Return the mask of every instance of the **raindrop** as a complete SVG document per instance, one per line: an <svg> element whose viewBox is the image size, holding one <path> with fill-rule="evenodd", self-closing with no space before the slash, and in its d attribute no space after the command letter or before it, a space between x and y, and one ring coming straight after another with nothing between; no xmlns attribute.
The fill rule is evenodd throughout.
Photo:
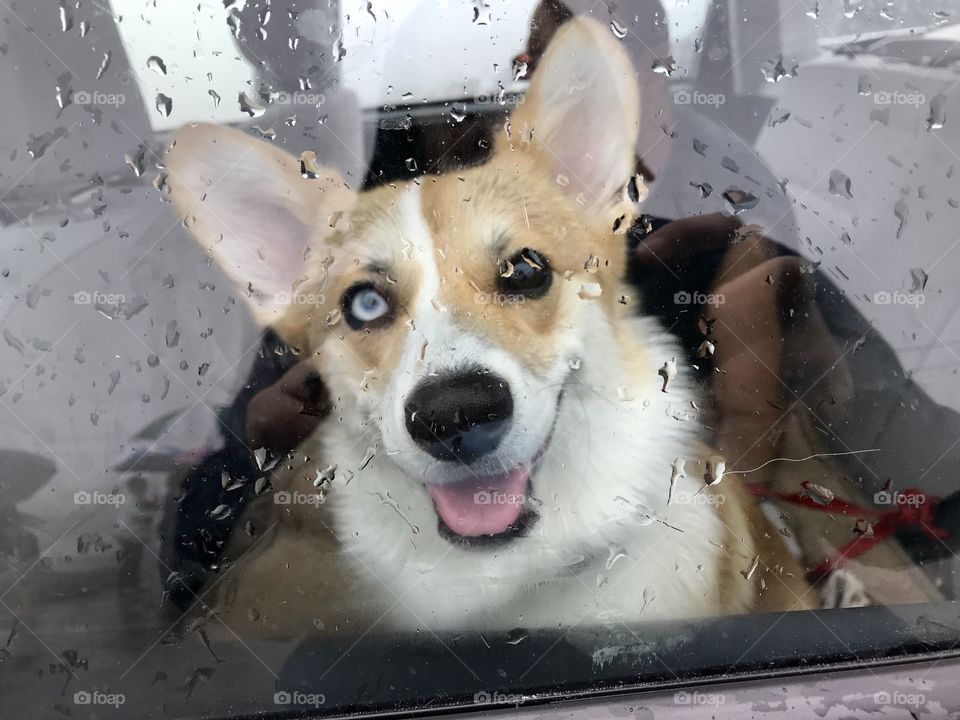
<svg viewBox="0 0 960 720"><path fill-rule="evenodd" d="M820 15L820 4L817 0L812 8L807 10L806 15L814 19L818 19Z"/></svg>
<svg viewBox="0 0 960 720"><path fill-rule="evenodd" d="M208 516L213 520L219 521L228 518L231 513L231 509L229 505L224 504L220 504L208 513Z"/></svg>
<svg viewBox="0 0 960 720"><path fill-rule="evenodd" d="M177 328L177 320L171 320L166 327L166 335L165 339L167 347L175 347L179 344L180 336L179 330Z"/></svg>
<svg viewBox="0 0 960 720"><path fill-rule="evenodd" d="M863 74L859 76L858 85L858 94L864 96L872 94L872 84L869 75Z"/></svg>
<svg viewBox="0 0 960 720"><path fill-rule="evenodd" d="M455 122L459 123L463 121L466 117L466 113L455 108L451 108L450 113Z"/></svg>
<svg viewBox="0 0 960 720"><path fill-rule="evenodd" d="M665 393L668 392L670 383L676 378L678 371L675 357L663 363L665 364L658 370L658 374L663 380L661 391Z"/></svg>
<svg viewBox="0 0 960 720"><path fill-rule="evenodd" d="M96 79L101 79L109 67L111 61L112 55L110 51L105 51L101 60L101 63L99 67L96 75Z"/></svg>
<svg viewBox="0 0 960 720"><path fill-rule="evenodd" d="M674 58L671 55L666 58L657 58L652 65L652 69L656 74L660 74L666 76L672 76L676 70L676 66Z"/></svg>
<svg viewBox="0 0 960 720"><path fill-rule="evenodd" d="M709 183L697 183L691 182L690 185L696 188L700 191L700 197L705 198L709 197L712 193L713 189Z"/></svg>
<svg viewBox="0 0 960 720"><path fill-rule="evenodd" d="M628 28L624 25L621 24L614 18L611 19L610 27L611 31L616 38L621 40L626 37L628 32Z"/></svg>
<svg viewBox="0 0 960 720"><path fill-rule="evenodd" d="M489 7L489 3L484 0L475 0L473 8L472 23L479 26L489 25L492 20L492 15Z"/></svg>
<svg viewBox="0 0 960 720"><path fill-rule="evenodd" d="M765 80L770 83L778 83L786 78L793 78L797 77L798 71L798 65L796 62L791 68L787 69L783 61L783 56L780 54L776 60L768 60L761 69L762 74Z"/></svg>
<svg viewBox="0 0 960 720"><path fill-rule="evenodd" d="M829 190L832 195L846 199L852 199L852 186L851 179L844 173L838 170L831 170L829 180Z"/></svg>
<svg viewBox="0 0 960 720"><path fill-rule="evenodd" d="M820 505L828 505L834 500L834 493L829 489L810 481L802 481L801 486L804 495Z"/></svg>
<svg viewBox="0 0 960 720"><path fill-rule="evenodd" d="M714 454L707 459L704 477L705 483L709 486L718 484L723 478L726 467L726 462L723 456Z"/></svg>
<svg viewBox="0 0 960 720"><path fill-rule="evenodd" d="M627 554L624 548L613 546L608 547L608 557L605 566L606 570L611 570L616 562L621 559L627 557Z"/></svg>
<svg viewBox="0 0 960 720"><path fill-rule="evenodd" d="M150 56L147 60L147 67L161 75L167 75L167 69L163 60L158 56Z"/></svg>
<svg viewBox="0 0 960 720"><path fill-rule="evenodd" d="M928 130L938 130L943 128L946 122L946 114L947 96L941 93L935 96L930 103L930 113L927 119Z"/></svg>
<svg viewBox="0 0 960 720"><path fill-rule="evenodd" d="M894 215L899 220L899 224L896 235L897 239L900 239L905 228L909 217L909 209L905 201L902 197L894 204Z"/></svg>
<svg viewBox="0 0 960 720"><path fill-rule="evenodd" d="M208 89L208 95L213 99L215 108L219 107L221 101L221 97L214 89Z"/></svg>
<svg viewBox="0 0 960 720"><path fill-rule="evenodd" d="M925 288L929 279L928 274L921 268L910 268L911 280L911 286L909 292L914 293L922 292Z"/></svg>
<svg viewBox="0 0 960 720"><path fill-rule="evenodd" d="M132 154L128 153L124 155L124 159L127 165L133 170L136 177L140 177L144 171L144 165L147 147L145 145L141 144L138 147L136 152Z"/></svg>
<svg viewBox="0 0 960 720"><path fill-rule="evenodd" d="M413 172L417 172L418 168L415 158L411 157L405 160L405 166L408 171Z"/></svg>
<svg viewBox="0 0 960 720"><path fill-rule="evenodd" d="M265 108L257 101L251 98L241 91L238 96L238 102L240 110L251 117L259 117L264 114Z"/></svg>
<svg viewBox="0 0 960 720"><path fill-rule="evenodd" d="M527 62L519 61L515 61L513 69L513 79L515 82L520 80L526 77L528 72L528 66Z"/></svg>
<svg viewBox="0 0 960 720"><path fill-rule="evenodd" d="M723 197L725 201L727 210L730 214L737 215L752 209L756 207L761 199L747 191L732 187L723 192Z"/></svg>
<svg viewBox="0 0 960 720"><path fill-rule="evenodd" d="M172 99L162 93L157 93L155 104L157 111L168 118L172 110Z"/></svg>
<svg viewBox="0 0 960 720"><path fill-rule="evenodd" d="M59 7L59 13L61 29L64 32L68 32L73 26L73 19L71 14L67 7L62 2Z"/></svg>
<svg viewBox="0 0 960 720"><path fill-rule="evenodd" d="M371 463L375 456L375 447L368 447L365 452L364 456L361 461L358 467L358 471L362 471Z"/></svg>

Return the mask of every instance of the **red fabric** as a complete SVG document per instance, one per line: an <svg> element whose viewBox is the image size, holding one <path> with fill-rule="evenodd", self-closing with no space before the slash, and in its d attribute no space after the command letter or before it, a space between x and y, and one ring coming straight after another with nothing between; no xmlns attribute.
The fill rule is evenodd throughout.
<svg viewBox="0 0 960 720"><path fill-rule="evenodd" d="M941 498L927 495L917 488L911 488L897 494L903 500L894 505L894 509L888 510L862 506L837 498L821 503L802 493L789 493L773 491L759 485L747 483L747 489L755 496L774 499L812 510L866 518L871 517L877 520L872 526L872 535L863 534L853 539L827 557L807 573L808 582L815 583L829 575L843 560L859 556L900 530L918 527L931 538L941 540L948 538L950 534L937 527L934 517L934 512Z"/></svg>

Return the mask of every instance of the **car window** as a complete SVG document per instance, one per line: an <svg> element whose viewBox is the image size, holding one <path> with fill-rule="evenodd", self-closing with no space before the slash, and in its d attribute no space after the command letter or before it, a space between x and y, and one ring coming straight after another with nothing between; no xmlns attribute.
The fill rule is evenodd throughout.
<svg viewBox="0 0 960 720"><path fill-rule="evenodd" d="M0 238L0 716L147 717L341 716L511 707L630 691L671 689L677 708L719 713L727 681L949 657L957 645L960 426L958 280L958 2L702 2L237 0L176 4L106 1L0 4ZM871 698L890 717L939 709L919 672Z"/></svg>

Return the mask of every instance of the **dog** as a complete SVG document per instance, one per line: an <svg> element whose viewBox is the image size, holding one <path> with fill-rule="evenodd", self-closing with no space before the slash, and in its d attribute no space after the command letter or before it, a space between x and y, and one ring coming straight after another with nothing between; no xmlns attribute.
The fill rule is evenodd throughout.
<svg viewBox="0 0 960 720"><path fill-rule="evenodd" d="M235 130L203 124L185 127L175 137L166 160L171 197L187 228L233 281L261 325L273 327L316 368L330 388L335 411L271 480L274 502L260 502L265 535L237 540L227 578L216 592L215 610L280 633L385 616L395 627L432 629L550 627L698 617L811 607L801 568L735 476L723 478L698 423L683 420L698 392L680 360L685 353L625 286L626 247L618 227L645 189L633 175L641 103L632 64L606 27L583 17L561 27L542 60L522 104L514 109L485 164L356 193L331 171Z"/></svg>

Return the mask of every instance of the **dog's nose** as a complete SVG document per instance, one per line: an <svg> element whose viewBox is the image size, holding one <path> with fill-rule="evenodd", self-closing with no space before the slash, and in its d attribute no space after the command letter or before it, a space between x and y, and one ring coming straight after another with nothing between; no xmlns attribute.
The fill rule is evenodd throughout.
<svg viewBox="0 0 960 720"><path fill-rule="evenodd" d="M507 381L494 374L479 368L472 368L465 371L427 378L417 386L405 403L406 427L411 437L421 449L440 460L459 460L466 463L493 451L497 448L508 426L513 409L513 400Z"/></svg>

